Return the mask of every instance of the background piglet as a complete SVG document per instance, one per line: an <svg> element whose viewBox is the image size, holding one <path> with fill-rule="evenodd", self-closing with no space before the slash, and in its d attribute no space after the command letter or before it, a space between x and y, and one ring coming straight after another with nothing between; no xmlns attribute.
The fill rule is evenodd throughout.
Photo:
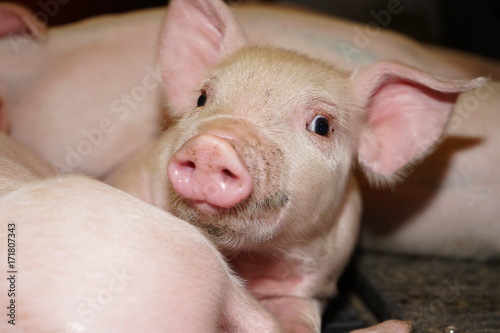
<svg viewBox="0 0 500 333"><path fill-rule="evenodd" d="M205 231L246 281L248 289L280 320L285 332L319 332L321 308L335 289L335 284L351 253L357 237L360 214L360 196L351 170L357 161L375 183L384 183L398 179L408 164L424 157L440 137L459 92L481 86L483 80L449 82L433 78L416 70L396 63L380 62L353 73L345 72L330 65L290 51L274 48L248 46L233 16L221 1L172 1L161 38L160 59L170 113L179 120L153 144L111 178L109 182L148 202L171 212ZM396 330L407 331L399 322Z"/></svg>
<svg viewBox="0 0 500 333"><path fill-rule="evenodd" d="M97 177L102 176L131 154L151 141L162 128L160 93L161 74L155 63L159 30L164 11L147 11L118 16L101 17L58 28L47 29L43 23L35 20L36 15L18 4L10 3L0 3L0 107L10 124L7 130L10 135L45 159L59 173L78 172Z"/></svg>

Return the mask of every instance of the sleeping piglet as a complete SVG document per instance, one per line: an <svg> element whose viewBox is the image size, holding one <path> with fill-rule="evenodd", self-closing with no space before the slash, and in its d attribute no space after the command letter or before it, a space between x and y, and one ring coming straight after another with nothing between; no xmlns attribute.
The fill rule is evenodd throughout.
<svg viewBox="0 0 500 333"><path fill-rule="evenodd" d="M352 171L358 164L377 185L399 180L409 165L423 158L438 143L459 93L482 85L485 80L451 81L439 79L398 63L382 61L352 73L334 66L285 49L248 45L236 21L226 6L219 0L173 0L170 5L162 33L160 56L166 98L174 124L155 142L109 178L108 182L201 228L228 259L238 275L247 281L247 287L260 302L279 319L284 332L319 332L321 311L326 299L334 293L336 282L350 256L357 239L361 207L360 196ZM405 326L398 326L400 331L406 331Z"/></svg>

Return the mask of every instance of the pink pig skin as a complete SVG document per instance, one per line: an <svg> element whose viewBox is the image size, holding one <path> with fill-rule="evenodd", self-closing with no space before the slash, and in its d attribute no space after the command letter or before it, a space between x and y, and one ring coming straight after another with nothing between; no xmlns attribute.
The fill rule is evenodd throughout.
<svg viewBox="0 0 500 333"><path fill-rule="evenodd" d="M15 189L25 184L38 179L55 175L54 170L44 161L31 151L8 136L4 133L0 131L0 193Z"/></svg>
<svg viewBox="0 0 500 333"><path fill-rule="evenodd" d="M460 92L477 88L485 83L484 79L465 81L443 81L406 66L392 62L379 62L352 73L294 52L278 48L254 47L246 43L240 27L227 7L221 1L173 0L170 5L161 37L160 54L166 97L175 122L160 138L107 181L112 184L201 228L227 257L238 274L247 281L247 288L280 321L284 332L319 332L321 311L324 303L335 291L335 284L349 257L356 242L360 217L360 195L351 170L357 162L375 183L382 183L397 180L410 162L423 158L439 139ZM319 131L315 125L320 117L327 128ZM395 325L394 331L407 332L407 326Z"/></svg>
<svg viewBox="0 0 500 333"><path fill-rule="evenodd" d="M14 287L5 277L0 280L0 287L5 293L12 289L13 295L1 299L4 312L11 299L15 301L15 325L9 324L12 317L3 318L0 322L0 331L6 333L91 332L236 332L241 333L262 332L279 333L280 329L276 322L255 299L251 297L227 266L220 254L198 229L160 210L100 182L79 176L62 176L27 183L0 195L1 227L0 255L7 261L7 234L15 233L15 274Z"/></svg>

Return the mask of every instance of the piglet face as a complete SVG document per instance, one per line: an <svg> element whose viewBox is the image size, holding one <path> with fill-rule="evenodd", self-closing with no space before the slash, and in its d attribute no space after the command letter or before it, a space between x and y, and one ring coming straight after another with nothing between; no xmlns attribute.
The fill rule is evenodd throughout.
<svg viewBox="0 0 500 333"><path fill-rule="evenodd" d="M170 131L175 131L168 167L168 196L173 214L204 229L223 247L243 249L304 241L325 229L321 224L330 221L341 199L348 177L355 148L353 136L359 117L355 107L349 104L348 76L332 67L291 52L277 49L248 48L237 52L212 70L199 90L197 101L192 100L192 111L186 113Z"/></svg>

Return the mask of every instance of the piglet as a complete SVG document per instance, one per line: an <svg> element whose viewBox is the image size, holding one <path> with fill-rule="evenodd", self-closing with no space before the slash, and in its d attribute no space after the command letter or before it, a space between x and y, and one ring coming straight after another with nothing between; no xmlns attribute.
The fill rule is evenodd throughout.
<svg viewBox="0 0 500 333"><path fill-rule="evenodd" d="M231 272L222 256L197 228L127 194L95 180L79 176L63 176L28 182L14 190L3 192L0 198L0 254L2 258L3 275L0 281L2 313L0 331L4 333L93 332L99 333L112 332L234 332L241 333L262 332L279 333L280 329L275 319L248 292Z"/></svg>
<svg viewBox="0 0 500 333"><path fill-rule="evenodd" d="M32 149L60 173L79 172L98 178L120 163L128 156L151 141L161 129L160 88L161 76L155 62L155 51L164 9L144 11L130 14L100 17L50 29L36 19L37 15L18 4L0 2L0 107L4 117L9 118L9 127L5 129L14 139ZM135 140L129 140L130 135L134 136Z"/></svg>
<svg viewBox="0 0 500 333"><path fill-rule="evenodd" d="M204 230L247 284L247 288L280 322L284 332L319 332L321 311L326 301L335 291L335 284L351 254L357 238L361 206L360 195L351 170L358 164L377 185L399 180L409 165L423 158L439 140L459 93L480 86L485 80L451 81L435 78L399 63L379 62L353 73L347 72L334 66L285 49L248 45L236 21L226 6L219 0L173 0L170 6L161 37L160 60L170 115L177 120L159 139L109 179L109 183L167 211ZM404 326L396 325L402 333L408 329Z"/></svg>

